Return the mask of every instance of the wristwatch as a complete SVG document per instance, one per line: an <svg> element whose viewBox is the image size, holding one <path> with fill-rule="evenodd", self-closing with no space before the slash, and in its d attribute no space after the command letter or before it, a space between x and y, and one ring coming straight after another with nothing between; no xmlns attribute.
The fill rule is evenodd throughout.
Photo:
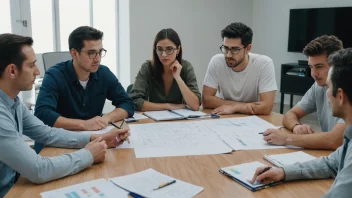
<svg viewBox="0 0 352 198"><path fill-rule="evenodd" d="M298 125L302 125L300 123L296 123L295 126L294 124L291 130L293 133L294 128Z"/></svg>

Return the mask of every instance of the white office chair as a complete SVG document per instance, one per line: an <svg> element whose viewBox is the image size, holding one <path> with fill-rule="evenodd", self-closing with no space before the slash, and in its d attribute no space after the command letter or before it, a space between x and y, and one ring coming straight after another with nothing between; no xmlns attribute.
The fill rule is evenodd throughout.
<svg viewBox="0 0 352 198"><path fill-rule="evenodd" d="M44 53L42 54L44 69L46 71L51 67L57 64L58 63L72 59L72 58L69 52L67 51L63 52L50 52Z"/></svg>

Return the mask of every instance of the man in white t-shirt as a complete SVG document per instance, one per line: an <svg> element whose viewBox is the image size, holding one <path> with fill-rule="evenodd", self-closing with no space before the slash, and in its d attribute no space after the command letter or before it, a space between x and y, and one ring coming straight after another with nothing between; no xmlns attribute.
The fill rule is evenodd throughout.
<svg viewBox="0 0 352 198"><path fill-rule="evenodd" d="M225 28L221 33L223 40L223 44L220 48L223 53L214 56L210 61L203 85L202 100L204 108L214 108L213 113L220 114L245 113L246 114L269 114L273 107L275 95L277 88L274 67L272 59L266 56L252 53L250 53L253 33L249 27L242 23L232 23ZM217 90L220 97L216 96Z"/></svg>

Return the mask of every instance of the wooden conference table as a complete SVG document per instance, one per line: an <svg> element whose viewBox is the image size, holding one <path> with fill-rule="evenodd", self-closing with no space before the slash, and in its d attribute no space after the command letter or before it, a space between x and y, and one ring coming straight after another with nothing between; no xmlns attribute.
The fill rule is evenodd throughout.
<svg viewBox="0 0 352 198"><path fill-rule="evenodd" d="M289 182L255 192L250 191L236 182L221 174L218 170L223 167L255 161L259 161L268 165L272 165L262 158L264 154L279 154L301 150L303 149L279 149L257 150L237 151L230 154L205 155L197 156L164 157L160 158L136 158L133 149L109 149L107 153L107 157L103 163L97 164L90 167L75 175L70 176L41 185L37 185L30 182L22 176L9 192L6 197L12 197L17 198L26 197L40 197L41 192L57 189L84 182L101 178L110 178L135 173L150 168L167 175L196 185L204 187L204 190L195 197L206 197L217 198L224 197L304 197L320 197L326 193L332 184L333 179L299 181ZM44 156L55 156L75 151L74 149L49 148L44 148L40 155ZM275 125L282 125L282 115L277 113L271 113L271 115L259 117ZM312 150L305 150L303 151L316 157L328 155L332 151ZM131 124L153 123L154 121L150 119L145 119ZM220 117L224 118L244 116L242 115L228 115ZM204 112L208 113L212 110L203 110Z"/></svg>

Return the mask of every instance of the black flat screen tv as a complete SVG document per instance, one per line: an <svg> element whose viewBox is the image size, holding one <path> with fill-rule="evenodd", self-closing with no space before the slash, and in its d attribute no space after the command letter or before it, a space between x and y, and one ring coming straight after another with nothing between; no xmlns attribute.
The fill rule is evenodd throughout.
<svg viewBox="0 0 352 198"><path fill-rule="evenodd" d="M289 27L288 50L290 52L302 52L303 48L313 39L322 35L334 35L338 37L343 43L344 48L352 47L352 7L338 7L334 8L320 8L298 9L291 9L290 12Z"/></svg>

